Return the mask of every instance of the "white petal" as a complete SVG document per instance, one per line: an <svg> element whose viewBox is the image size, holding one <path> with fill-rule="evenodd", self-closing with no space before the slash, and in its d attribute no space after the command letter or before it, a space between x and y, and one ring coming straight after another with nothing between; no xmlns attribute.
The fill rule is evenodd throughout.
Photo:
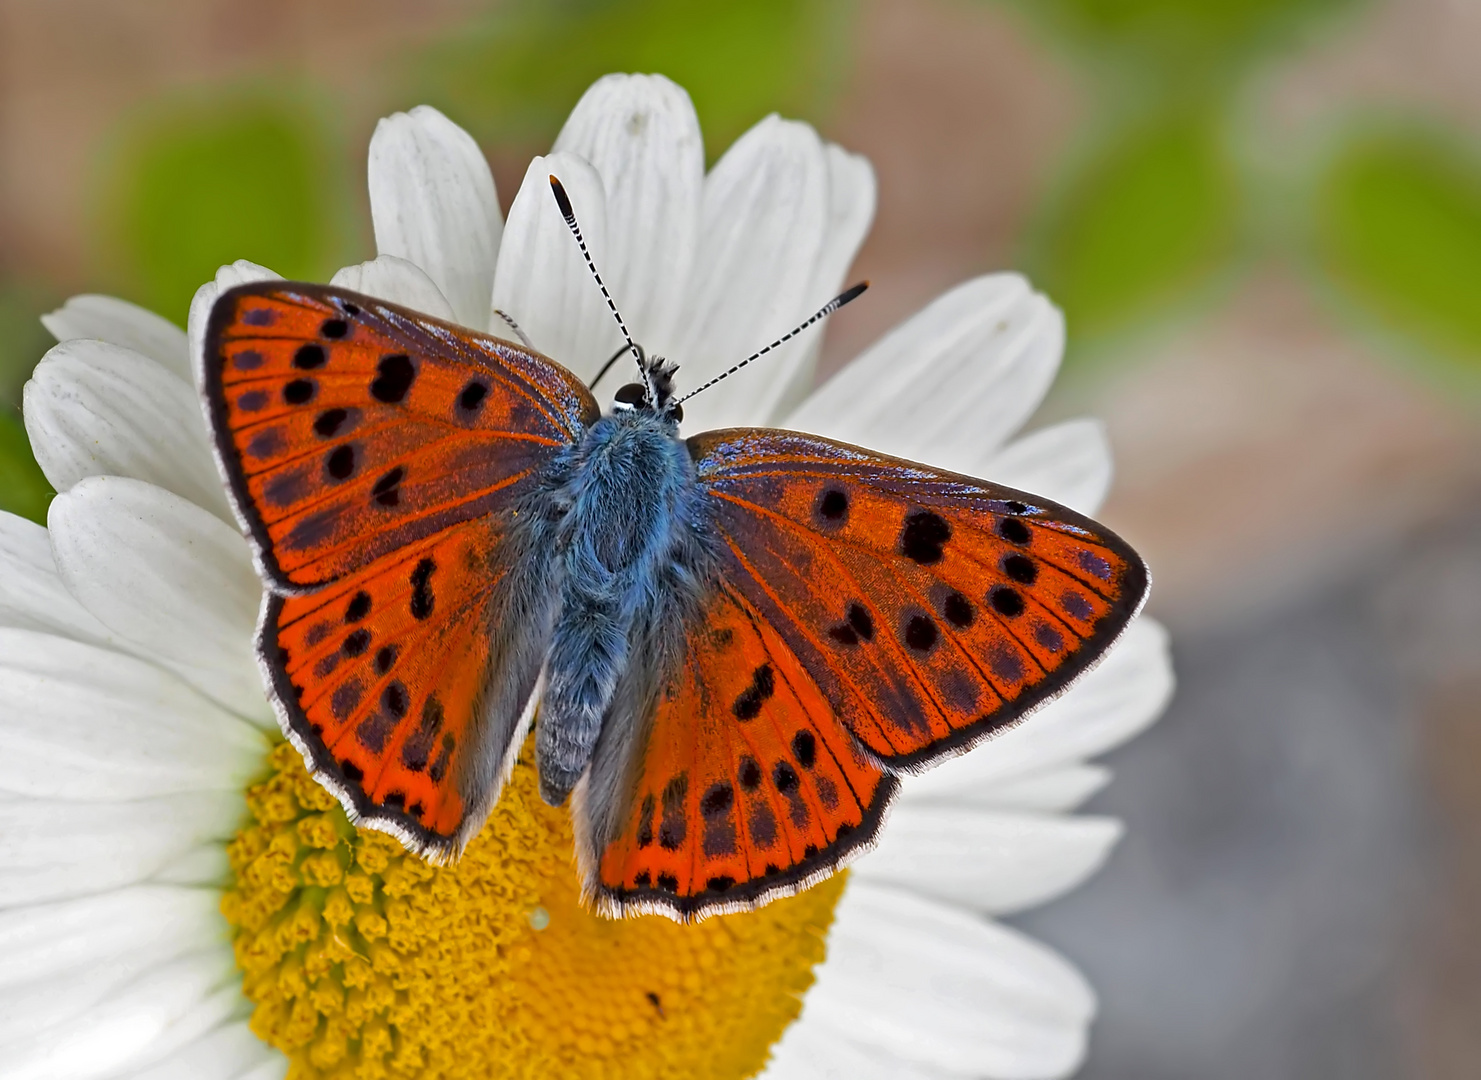
<svg viewBox="0 0 1481 1080"><path fill-rule="evenodd" d="M482 331L489 326L489 303L503 226L493 177L486 159L473 138L436 109L424 105L380 120L370 143L368 170L369 195L378 253L407 259L427 272L463 324Z"/></svg>
<svg viewBox="0 0 1481 1080"><path fill-rule="evenodd" d="M761 1076L764 1080L957 1080L959 1075L904 1061L816 1023L799 1020L788 1027L780 1041L774 1046L770 1062Z"/></svg>
<svg viewBox="0 0 1481 1080"><path fill-rule="evenodd" d="M830 195L829 221L815 271L811 294L831 298L842 290L846 274L867 234L876 210L877 189L874 171L866 158L849 152L834 144L827 144L826 151L828 160ZM827 323L816 333L809 332L803 362L798 365L768 421L787 415L812 391L817 361Z"/></svg>
<svg viewBox="0 0 1481 1080"><path fill-rule="evenodd" d="M1064 329L1062 314L1017 274L996 274L973 279L948 292L892 330L822 386L785 420L788 426L971 475L979 475L987 460L1036 408L1053 379L1063 351Z"/></svg>
<svg viewBox="0 0 1481 1080"><path fill-rule="evenodd" d="M202 890L174 890L175 895L145 888L0 913L0 936L19 940L15 966L26 974L13 974L10 954L6 954L6 972L0 990L0 1046L23 1040L35 1030L68 1021L97 1006L122 986L179 957L192 953L230 951L224 923L219 914L219 895ZM85 911L123 919L122 926L101 931L79 924L76 915ZM98 902L117 896L128 896L125 904ZM42 934L64 935L48 943L37 940ZM83 943L95 949L89 956L77 955ZM47 917L52 911L62 911L61 918ZM132 932L125 939L122 928Z"/></svg>
<svg viewBox="0 0 1481 1080"><path fill-rule="evenodd" d="M238 285L267 280L280 280L281 276L266 268L246 260L238 260L219 268L213 280L202 285L193 296L188 313L188 341L192 375L198 386L201 347L210 311L221 293Z"/></svg>
<svg viewBox="0 0 1481 1080"><path fill-rule="evenodd" d="M728 150L705 180L699 246L687 300L685 326L672 357L682 366L681 386L691 390L788 331L832 297L815 282L829 234L831 186L829 156L821 139L810 126L772 116L758 123ZM778 404L818 330L813 329L725 381L724 388L704 393L685 406L686 424L693 430L766 422Z"/></svg>
<svg viewBox="0 0 1481 1080"><path fill-rule="evenodd" d="M268 725L272 723L256 662L253 639L261 592L246 542L236 530L194 504L149 483L116 477L98 477L83 481L52 501L47 518L59 571L71 592L103 623L122 638L150 651L215 699Z"/></svg>
<svg viewBox="0 0 1481 1080"><path fill-rule="evenodd" d="M21 1037L0 1043L8 1080L96 1080L116 1076L160 1058L224 1022L240 1000L240 990L227 984L235 979L231 949L224 947L184 956L156 967L123 985L94 1006L63 1021L32 1030Z"/></svg>
<svg viewBox="0 0 1481 1080"><path fill-rule="evenodd" d="M893 884L969 908L1004 915L1039 904L1076 886L1101 867L1122 831L1119 823L1109 818L1031 814L904 802L894 809L877 848L856 862L852 873L861 880Z"/></svg>
<svg viewBox="0 0 1481 1080"><path fill-rule="evenodd" d="M106 295L81 295L72 297L60 308L41 317L42 324L60 342L79 338L100 340L133 350L158 362L187 382L192 380L190 357L185 332L164 317L132 303Z"/></svg>
<svg viewBox="0 0 1481 1080"><path fill-rule="evenodd" d="M1059 766L1029 775L952 793L947 798L931 797L929 788L919 794L914 784L918 777L903 777L901 801L1015 809L1047 813L1072 811L1105 787L1111 779L1111 771L1104 766L1092 764L1072 764Z"/></svg>
<svg viewBox="0 0 1481 1080"><path fill-rule="evenodd" d="M606 245L598 266L635 340L652 353L671 356L697 243L704 172L704 149L697 115L687 93L664 76L611 74L600 79L587 90L563 127L553 149L584 157L599 172L606 195Z"/></svg>
<svg viewBox="0 0 1481 1080"><path fill-rule="evenodd" d="M240 790L259 771L267 745L262 733L203 697L172 674L136 659L92 646L26 630L0 629L0 790L37 797L102 801L141 798L189 791Z"/></svg>
<svg viewBox="0 0 1481 1080"><path fill-rule="evenodd" d="M231 869L225 845L216 840L207 840L201 844L180 853L150 876L152 882L163 884L210 888L219 890L231 881ZM240 813L235 824L240 824Z"/></svg>
<svg viewBox="0 0 1481 1080"><path fill-rule="evenodd" d="M376 259L340 269L331 280L332 285L385 300L437 318L455 322L457 317L450 304L428 274L415 264L393 255L381 255Z"/></svg>
<svg viewBox="0 0 1481 1080"><path fill-rule="evenodd" d="M40 362L24 390L24 417L37 460L54 489L63 493L84 477L106 475L131 477L157 484L207 509L225 521L233 520L211 453L200 406L190 385L137 352L97 341L78 339L53 347Z"/></svg>
<svg viewBox="0 0 1481 1080"><path fill-rule="evenodd" d="M69 593L57 572L47 531L44 527L12 514L0 512L0 627L38 630L102 644L110 641L113 635Z"/></svg>
<svg viewBox="0 0 1481 1080"><path fill-rule="evenodd" d="M887 1054L948 1072L1015 1080L1068 1075L1083 1058L1087 1028L1095 1007L1092 991L1078 972L1054 952L1010 929L938 903L890 888L852 882L840 901L828 939L828 954L807 997L800 1023L815 1023Z"/></svg>
<svg viewBox="0 0 1481 1080"><path fill-rule="evenodd" d="M0 803L0 907L39 903L86 895L145 881L197 844L216 840L221 848L239 825L244 807L240 795L217 792L195 792L126 802L68 802L29 800Z"/></svg>
<svg viewBox="0 0 1481 1080"><path fill-rule="evenodd" d="M548 177L556 174L566 190L589 251L599 270L606 262L606 197L600 176L584 159L568 154L557 153L533 159L511 207L499 256L493 291L493 306L514 318L537 349L584 379L589 379L622 342L621 335L555 202Z"/></svg>
<svg viewBox="0 0 1481 1080"><path fill-rule="evenodd" d="M985 790L998 783L1099 754L1145 730L1161 713L1171 696L1174 682L1166 632L1159 624L1143 615L1134 621L1103 661L1074 684L1070 690L1021 723L961 756L944 762L910 780L912 798L939 800Z"/></svg>
<svg viewBox="0 0 1481 1080"><path fill-rule="evenodd" d="M1081 419L1053 425L1011 442L986 461L975 475L1055 501L1087 515L1094 514L1108 493L1112 478L1112 460L1104 425L1097 420Z"/></svg>
<svg viewBox="0 0 1481 1080"><path fill-rule="evenodd" d="M204 1036L176 1050L165 1059L136 1072L129 1072L123 1080L279 1080L287 1073L288 1061L281 1053L266 1045L253 1034L245 1022L233 1021L211 1031Z"/></svg>
<svg viewBox="0 0 1481 1080"><path fill-rule="evenodd" d="M142 957L145 968L178 955L225 943L225 926L219 912L219 894L215 891L156 885L141 885L78 899L0 911L0 989L9 990L27 984L46 981L63 982L75 972L87 972L100 965L113 965L128 957Z"/></svg>

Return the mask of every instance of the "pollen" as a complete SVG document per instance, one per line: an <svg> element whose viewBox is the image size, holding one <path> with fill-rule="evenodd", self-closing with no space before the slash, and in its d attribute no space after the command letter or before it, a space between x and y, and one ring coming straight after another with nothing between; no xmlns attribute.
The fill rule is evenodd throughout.
<svg viewBox="0 0 1481 1080"><path fill-rule="evenodd" d="M289 1080L378 1080L382 1078L744 1078L762 1070L772 1046L799 1013L844 884L843 875L761 909L685 925L654 915L610 921L580 906L568 810L547 807L539 797L535 769L522 759L487 826L453 866L432 867L385 834L352 826L334 798L309 777L296 750L283 742L270 753L270 775L246 793L251 820L228 846L234 881L222 900L257 1035L289 1057Z"/></svg>

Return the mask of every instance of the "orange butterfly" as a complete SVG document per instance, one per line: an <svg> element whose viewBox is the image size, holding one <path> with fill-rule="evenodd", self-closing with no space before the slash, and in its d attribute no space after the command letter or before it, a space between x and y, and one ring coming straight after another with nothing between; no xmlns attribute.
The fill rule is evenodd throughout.
<svg viewBox="0 0 1481 1080"><path fill-rule="evenodd" d="M872 843L903 773L922 769L1018 721L1095 663L1142 605L1149 581L1143 561L1116 535L1070 510L1020 492L794 431L735 428L679 439L673 366L633 348L644 381L622 388L609 415L570 371L531 350L334 287L266 281L226 291L213 307L202 355L204 392L221 465L268 590L259 622L258 654L285 733L353 818L434 859L454 859L487 820L538 707L537 760L543 797L557 805L570 793L585 897L607 915L655 911L680 919L757 906L823 878ZM552 177L563 214L580 241L571 207ZM860 286L826 306L809 324L858 294Z"/></svg>

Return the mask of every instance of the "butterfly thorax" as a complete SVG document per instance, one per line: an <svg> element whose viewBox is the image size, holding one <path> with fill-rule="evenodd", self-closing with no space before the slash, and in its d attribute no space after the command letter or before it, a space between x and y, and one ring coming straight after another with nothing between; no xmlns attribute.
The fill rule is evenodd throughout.
<svg viewBox="0 0 1481 1080"><path fill-rule="evenodd" d="M706 567L712 563L692 459L672 417L647 407L618 410L596 422L552 477L542 510L545 521L553 524L550 575L559 597L540 708L537 748L543 796L552 803L561 803L585 770L625 673L639 651L645 671L661 672L668 665L647 653L666 625L677 638L688 608L697 606L708 584Z"/></svg>

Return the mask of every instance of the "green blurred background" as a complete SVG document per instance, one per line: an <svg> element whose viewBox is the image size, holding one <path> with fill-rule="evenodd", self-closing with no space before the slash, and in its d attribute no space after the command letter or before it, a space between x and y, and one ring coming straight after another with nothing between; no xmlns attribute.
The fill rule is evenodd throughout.
<svg viewBox="0 0 1481 1080"><path fill-rule="evenodd" d="M1261 753L1371 754L1387 771L1343 774L1342 788L1293 778L1291 820L1260 819L1270 761L1207 830L1112 864L1107 883L1045 917L1050 940L1073 940L1108 1000L1088 1076L1474 1076L1481 1067L1481 931L1481 724L1478 418L1481 361L1481 4L1431 0L530 0L272 0L263 4L0 0L0 509L43 520L50 492L30 456L19 412L21 385L50 342L36 318L74 292L113 292L183 322L191 293L223 262L246 257L294 278L327 279L338 266L373 256L364 189L364 149L377 116L429 101L480 139L507 207L530 155L544 151L585 86L608 70L661 71L687 87L701 116L710 160L769 110L802 118L874 161L881 185L877 225L856 266L877 287L830 328L825 373L949 284L987 269L1021 268L1066 311L1070 333L1065 375L1039 420L1090 411L1107 418L1120 479L1106 518L1148 552L1159 582L1152 606L1179 632L1183 697L1124 772L1145 773L1148 795L1117 785L1105 803L1145 838L1168 816L1196 814L1200 793L1168 788L1168 776L1202 763L1217 779L1250 747L1206 742L1199 714L1249 725ZM1219 837L1247 836L1308 867L1369 817L1335 810L1360 782L1390 801L1365 804L1377 837L1351 868L1318 883L1235 875L1254 908L1285 911L1331 952L1257 979L1211 958L1195 972L1170 947L1150 960L1100 947L1107 920L1155 953L1168 922L1184 916L1215 940L1231 925L1167 880L1169 851L1220 849ZM1166 1048L1150 1019L1193 1007L1179 985L1214 987ZM1344 903L1367 890L1383 897L1384 920L1343 925ZM1364 742L1351 718L1370 706L1398 743ZM1298 851L1269 846L1329 811L1333 821ZM1385 960L1347 981L1321 972L1378 948ZM1350 700L1357 670L1387 672L1377 689ZM1298 1047L1282 1057L1249 1057L1253 1045ZM1415 895L1388 890L1395 876L1417 881ZM1245 931L1271 941L1273 922L1255 921ZM1258 650L1294 634L1275 660Z"/></svg>

